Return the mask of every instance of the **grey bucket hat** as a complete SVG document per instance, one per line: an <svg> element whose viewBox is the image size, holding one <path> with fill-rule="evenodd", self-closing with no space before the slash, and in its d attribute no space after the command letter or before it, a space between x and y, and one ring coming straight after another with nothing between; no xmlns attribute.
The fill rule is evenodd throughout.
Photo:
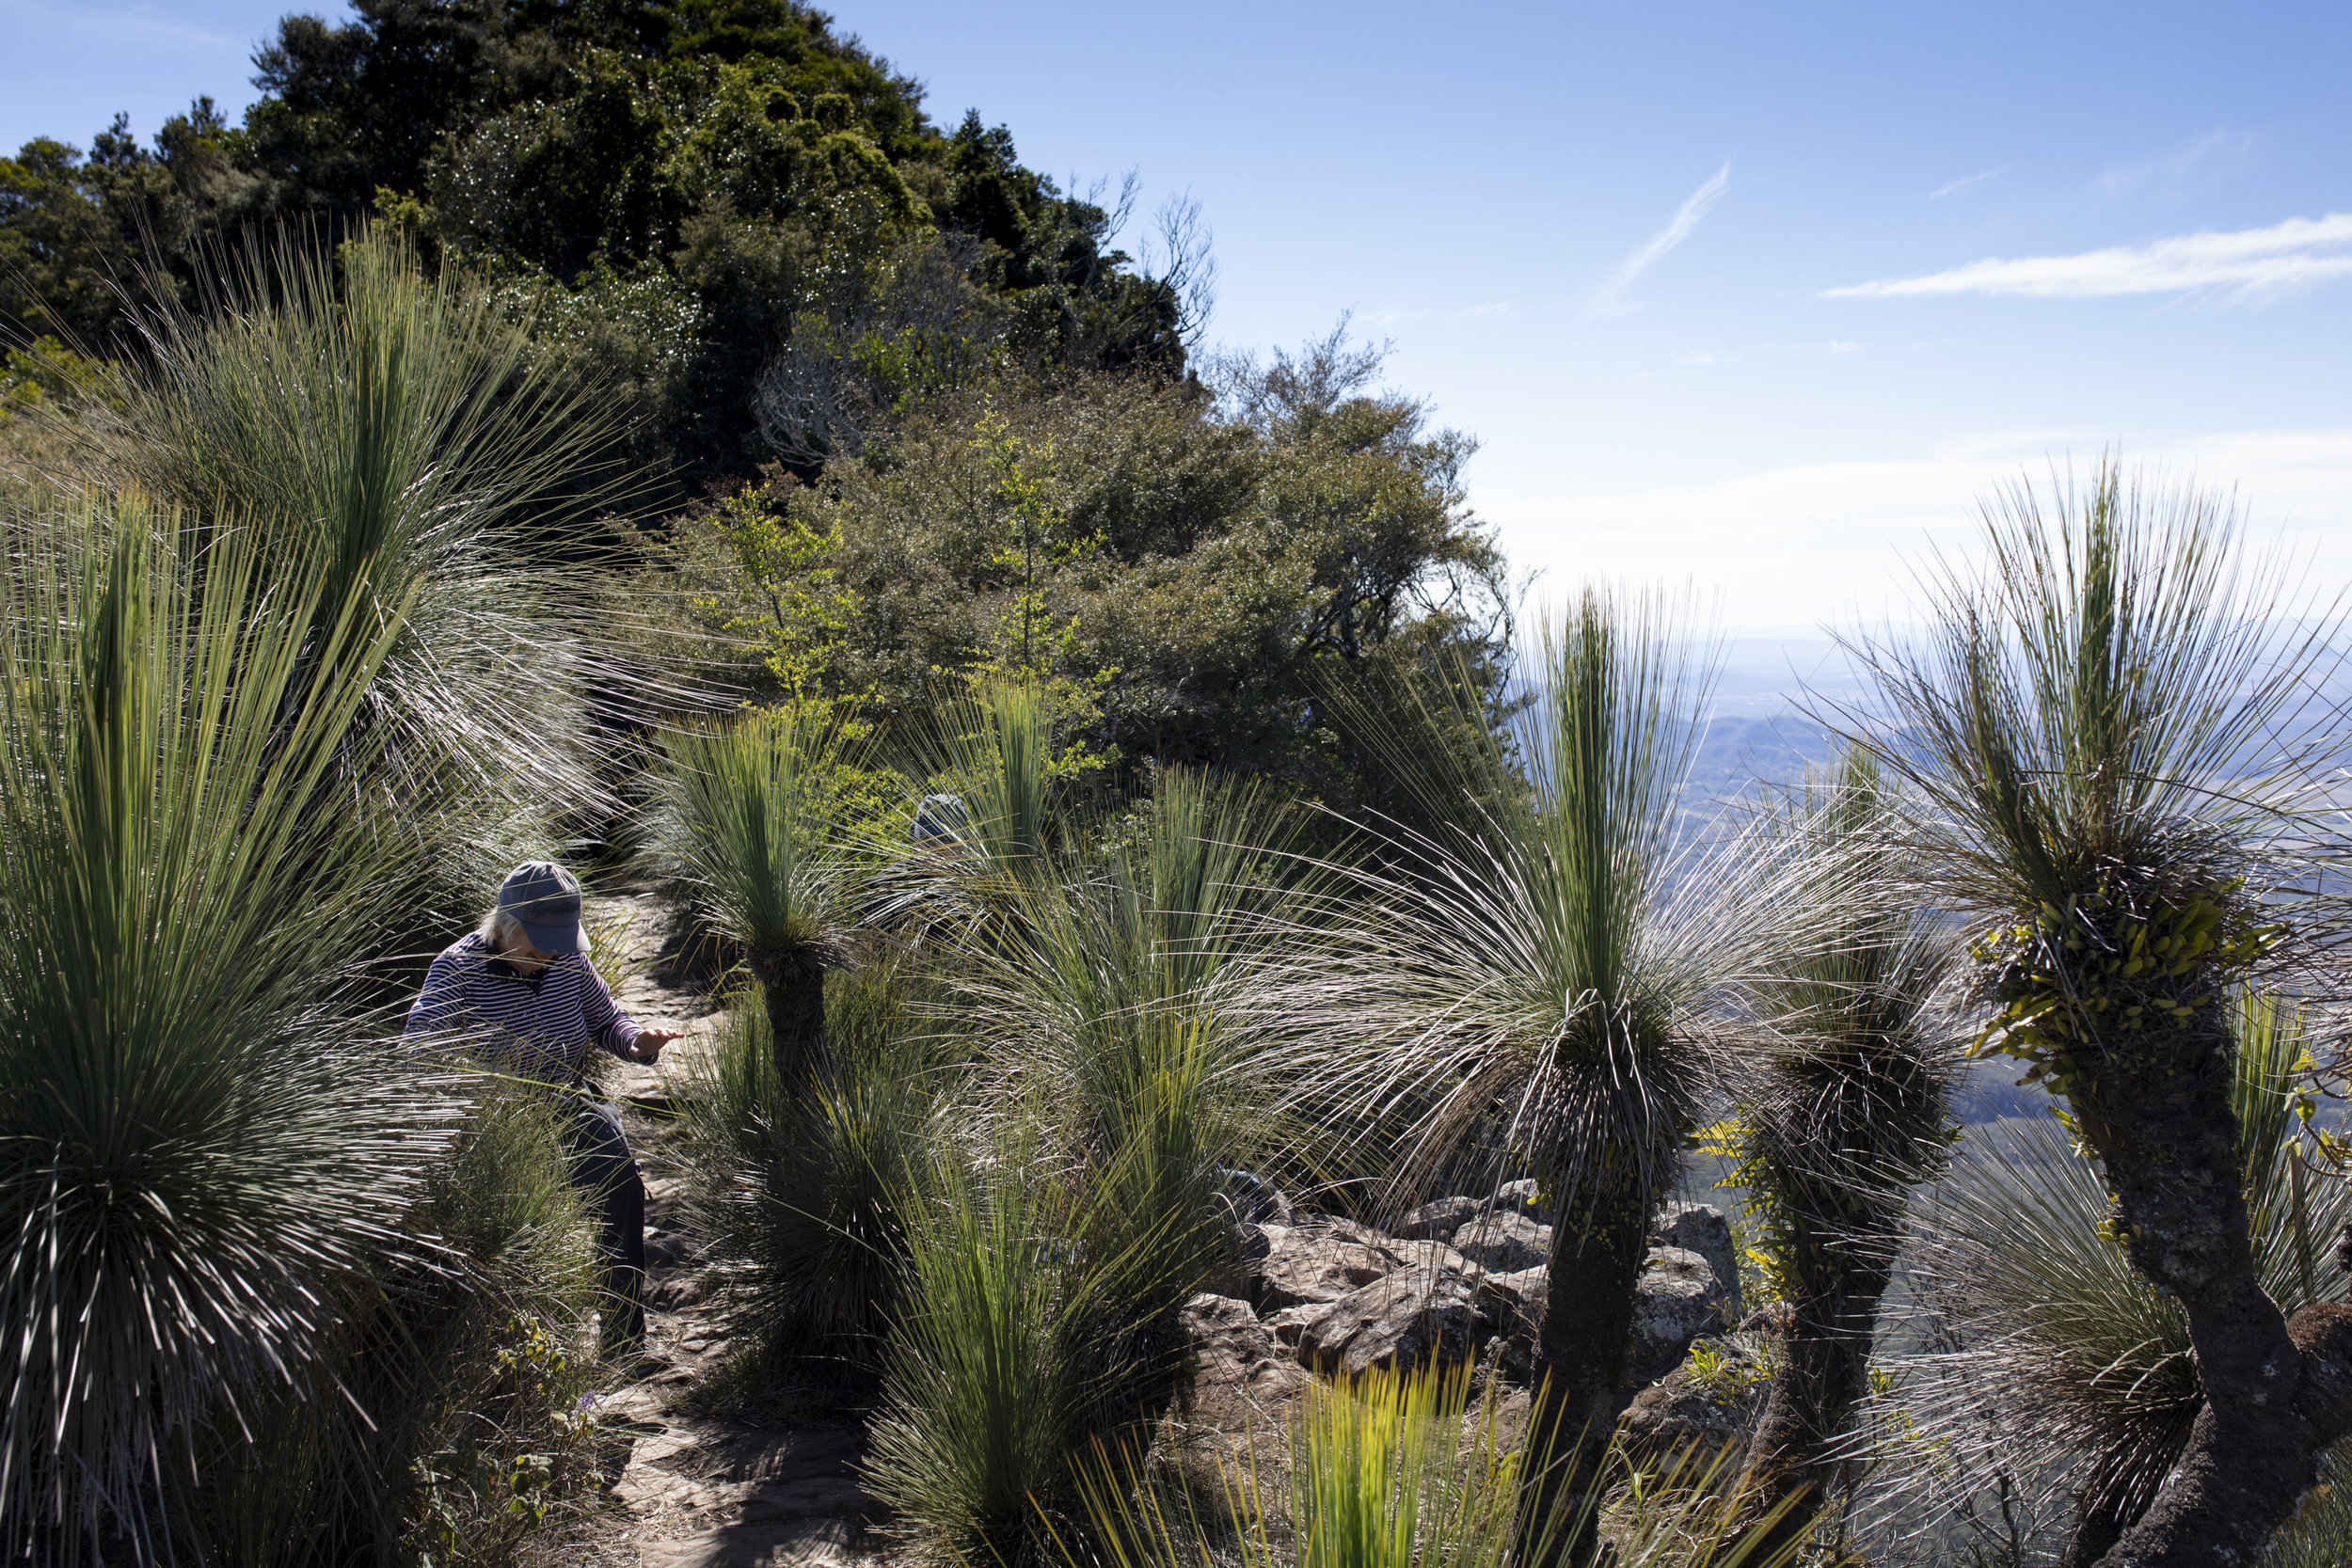
<svg viewBox="0 0 2352 1568"><path fill-rule="evenodd" d="M557 864L546 862L526 862L512 869L500 888L497 906L500 912L516 916L534 948L548 955L588 951L589 942L581 922L581 890L578 879Z"/></svg>

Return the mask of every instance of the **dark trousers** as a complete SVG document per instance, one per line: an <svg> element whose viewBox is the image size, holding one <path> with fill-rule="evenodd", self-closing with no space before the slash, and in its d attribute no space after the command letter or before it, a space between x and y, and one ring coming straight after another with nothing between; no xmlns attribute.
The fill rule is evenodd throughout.
<svg viewBox="0 0 2352 1568"><path fill-rule="evenodd" d="M632 1350L642 1344L644 1326L643 1293L645 1275L644 1215L645 1189L614 1106L582 1096L575 1097L565 1131L572 1180L601 1221L601 1248L604 1264L604 1295L600 1338L606 1354Z"/></svg>

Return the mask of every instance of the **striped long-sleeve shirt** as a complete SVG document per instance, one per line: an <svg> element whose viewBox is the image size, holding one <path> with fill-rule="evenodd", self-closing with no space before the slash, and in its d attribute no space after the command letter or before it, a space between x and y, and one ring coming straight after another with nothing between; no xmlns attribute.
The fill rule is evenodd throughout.
<svg viewBox="0 0 2352 1568"><path fill-rule="evenodd" d="M446 1036L467 1039L494 1066L564 1085L576 1081L592 1045L625 1057L639 1035L638 1025L617 1006L606 983L581 953L557 956L537 975L525 977L506 963L479 932L456 942L435 958L405 1025L405 1037Z"/></svg>

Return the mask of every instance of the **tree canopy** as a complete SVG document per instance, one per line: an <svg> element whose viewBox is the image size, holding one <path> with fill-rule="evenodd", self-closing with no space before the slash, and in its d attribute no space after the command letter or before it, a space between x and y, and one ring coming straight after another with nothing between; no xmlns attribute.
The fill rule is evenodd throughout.
<svg viewBox="0 0 2352 1568"><path fill-rule="evenodd" d="M504 0L358 0L348 22L291 15L254 57L261 95L235 127L203 99L141 148L121 118L82 150L40 137L0 164L0 317L16 328L103 343L146 282L145 256L184 299L196 284L204 249L259 225L294 224L327 240L370 214L413 230L427 249L462 259L639 390L651 426L641 457L661 463L681 487L750 471L773 444L757 408L761 369L800 328L873 314L874 296L936 254L970 295L959 314L1002 354L1044 365L1183 367L1186 304L1169 277L1148 275L1110 243L1125 213L1021 166L1009 131L969 114L950 132L927 118L919 84L834 28L824 13L784 0L504 4ZM921 367L901 367L901 395Z"/></svg>
<svg viewBox="0 0 2352 1568"><path fill-rule="evenodd" d="M1329 800L1366 800L1368 785L1317 693L1436 661L1501 681L1505 570L1461 486L1473 440L1437 426L1422 400L1380 385L1381 353L1340 333L1263 362L1199 353L1212 275L1198 210L1174 202L1131 256L1136 182L1072 190L1021 164L1010 130L969 110L950 130L927 116L921 85L810 8L785 0L356 0L344 21L293 14L253 56L262 95L234 125L204 99L141 147L119 118L84 150L44 137L0 163L0 332L12 341L5 409L74 383L73 368L140 360L159 340L152 312L218 312L264 250L326 254L367 229L389 235L529 332L535 374L583 389L618 436L640 530L631 594L760 701L836 703L879 719L920 706L942 680L1009 673L1050 686L1074 754L1132 770L1153 760L1277 769Z"/></svg>

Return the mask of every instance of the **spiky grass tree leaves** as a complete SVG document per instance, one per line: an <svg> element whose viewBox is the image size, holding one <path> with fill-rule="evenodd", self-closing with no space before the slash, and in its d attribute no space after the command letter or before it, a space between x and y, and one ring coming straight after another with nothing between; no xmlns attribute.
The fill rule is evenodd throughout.
<svg viewBox="0 0 2352 1568"><path fill-rule="evenodd" d="M2286 742L2327 664L2335 620L2296 623L2275 573L2241 573L2235 519L2209 499L2139 489L2111 463L2052 502L2022 487L1988 514L1990 562L1980 578L1951 570L1931 579L1936 625L1914 642L1853 650L1877 685L1883 721L1848 724L1928 805L1913 847L1923 881L1979 927L1978 980L1996 1014L1986 1044L2015 1047L2068 1102L2114 1201L2113 1223L2134 1265L2184 1307L2206 1401L2174 1482L2106 1556L2146 1566L2254 1554L2311 1481L2320 1450L2352 1421L2352 1307L2307 1307L2292 1328L2255 1272L2231 1108L2230 986L2257 969L2281 974L2312 959L2337 908L2309 847L2315 839L2301 756Z"/></svg>
<svg viewBox="0 0 2352 1568"><path fill-rule="evenodd" d="M826 1058L824 970L843 958L849 933L858 921L854 882L870 858L862 853L846 784L864 754L863 743L829 719L809 709L752 710L728 721L689 724L664 738L670 763L665 853L692 887L701 916L712 928L738 943L762 991L779 1083L793 1093Z"/></svg>
<svg viewBox="0 0 2352 1568"><path fill-rule="evenodd" d="M1086 1230L1088 1196L1060 1180L1035 1142L1036 1119L1007 1126L976 1155L943 1141L919 1190L901 1206L908 1247L909 1307L888 1352L884 1400L870 1426L866 1484L900 1516L909 1536L958 1561L1014 1565L1036 1562L1044 1538L1039 1510L1059 1511L1070 1455L1104 1389L1097 1347L1106 1297L1116 1295L1119 1260L1088 1257L1071 1239Z"/></svg>
<svg viewBox="0 0 2352 1568"><path fill-rule="evenodd" d="M1536 1425L1562 1461L1534 1477L1530 1505L1549 1512L1556 1487L1580 1496L1601 1484L1603 1449L1627 1393L1629 1332L1649 1218L1679 1167L1681 1142L1725 1083L1735 981L1786 953L1804 901L1774 897L1775 856L1682 839L1678 793L1702 731L1709 684L1705 659L1660 603L1591 593L1547 628L1507 743L1462 705L1477 684L1464 679L1423 689L1391 712L1358 712L1357 728L1393 754L1392 772L1413 781L1437 828L1390 832L1385 869L1335 867L1355 906L1330 909L1313 958L1298 963L1283 1026L1299 1041L1294 1066L1318 1095L1346 1084L1351 1108L1366 1121L1391 1128L1400 1106L1414 1113L1409 1138L1425 1151L1498 1120L1517 1159L1537 1170L1559 1213L1536 1350L1548 1394ZM1454 750L1432 749L1427 736L1453 736Z"/></svg>
<svg viewBox="0 0 2352 1568"><path fill-rule="evenodd" d="M1838 1442L1868 1387L1867 1372L1880 1308L1904 1239L1910 1194L1940 1170L1949 1147L1946 1112L1955 1051L1934 1006L1951 953L1935 913L1915 904L1887 866L1899 840L1899 810L1868 752L1849 749L1831 774L1767 809L1764 825L1798 860L1794 892L1817 911L1824 941L1793 951L1748 988L1767 1030L1758 1039L1738 1117L1717 1134L1788 1299L1742 1484L1757 1510L1782 1506L1774 1530L1798 1544L1825 1503Z"/></svg>
<svg viewBox="0 0 2352 1568"><path fill-rule="evenodd" d="M199 558L179 554L180 518L129 500L109 511L12 520L18 550L0 587L0 1532L12 1554L38 1538L61 1556L103 1534L150 1556L165 1496L183 1481L199 1420L236 1424L305 1367L344 1292L405 1243L398 1224L428 1162L447 1142L450 1109L348 1013L350 972L404 867L332 792L355 713L399 633L399 600L381 617L323 610L324 573L263 550L250 532L217 533Z"/></svg>
<svg viewBox="0 0 2352 1568"><path fill-rule="evenodd" d="M435 852L418 857L417 915L393 929L419 937L476 916L483 895L516 860L551 851L567 814L590 819L618 808L601 776L589 711L592 699L629 710L648 682L597 652L606 643L587 517L619 487L599 458L613 432L594 388L559 382L533 362L530 333L453 270L428 280L410 246L391 230L371 230L329 250L283 238L221 256L202 313L165 308L137 321L146 351L139 368L87 414L100 474L179 503L199 544L217 515L261 534L273 558L312 560L323 576L318 613L331 618L355 593L401 627L358 717L379 777L354 783L405 809L408 832L436 837Z"/></svg>
<svg viewBox="0 0 2352 1568"><path fill-rule="evenodd" d="M1311 1155L1310 1130L1273 1110L1280 1087L1254 1029L1253 1010L1280 927L1275 916L1297 901L1297 864L1280 851L1291 836L1292 814L1254 788L1171 767L1161 770L1138 841L1112 847L1098 865L1011 877L996 918L975 926L961 964L965 1020L988 1057L983 1101L1011 1111L1037 1103L1054 1107L1053 1134L1079 1180L1106 1195L1092 1210L1099 1231L1088 1243L1100 1253L1153 1259L1130 1273L1132 1329L1167 1322L1222 1259L1233 1171L1304 1164Z"/></svg>
<svg viewBox="0 0 2352 1568"><path fill-rule="evenodd" d="M942 855L961 903L944 1007L971 1049L956 1163L940 1165L908 1231L911 1259L905 1323L892 1348L875 1476L921 1531L961 1556L1031 1559L1066 1501L1067 1463L1082 1441L1135 1431L1169 1395L1182 1360L1174 1313L1226 1257L1233 1167L1278 1156L1287 1140L1255 1047L1249 997L1296 864L1280 854L1287 815L1248 787L1164 769L1138 832L1088 859L1059 846L1039 814L1006 808L1037 799L984 730L969 777L1011 776L1010 801L975 788L971 838Z"/></svg>

